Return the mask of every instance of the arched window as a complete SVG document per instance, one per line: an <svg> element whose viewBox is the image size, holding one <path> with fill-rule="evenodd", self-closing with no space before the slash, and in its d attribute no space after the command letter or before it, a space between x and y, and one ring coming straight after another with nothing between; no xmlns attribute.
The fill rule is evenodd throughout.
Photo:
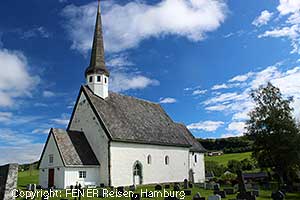
<svg viewBox="0 0 300 200"><path fill-rule="evenodd" d="M169 165L169 156L165 156L165 165Z"/></svg>
<svg viewBox="0 0 300 200"><path fill-rule="evenodd" d="M93 82L93 77L91 75L89 78L89 82Z"/></svg>
<svg viewBox="0 0 300 200"><path fill-rule="evenodd" d="M147 163L150 164L151 164L152 161L151 156L152 155L148 155L147 159Z"/></svg>
<svg viewBox="0 0 300 200"><path fill-rule="evenodd" d="M195 162L196 164L197 162L197 155L194 156Z"/></svg>
<svg viewBox="0 0 300 200"><path fill-rule="evenodd" d="M97 82L101 82L101 76L97 76Z"/></svg>

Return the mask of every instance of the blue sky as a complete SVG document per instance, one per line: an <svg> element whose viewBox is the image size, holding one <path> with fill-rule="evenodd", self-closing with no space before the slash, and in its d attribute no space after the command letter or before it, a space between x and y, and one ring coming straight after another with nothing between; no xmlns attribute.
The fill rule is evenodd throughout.
<svg viewBox="0 0 300 200"><path fill-rule="evenodd" d="M300 0L254 0L250 1L236 0L147 0L139 1L119 0L107 1L103 0L101 4L107 65L111 73L110 90L160 103L174 120L186 124L196 137L209 138L217 138L243 135L244 123L253 104L249 96L250 91L269 81L280 88L286 97L293 96L295 100L293 104L296 119L300 113L300 56ZM30 162L38 159L50 127L66 128L81 84L85 84L84 71L89 62L97 2L88 0L33 0L23 1L12 0L0 2L0 87L0 164L11 162Z"/></svg>

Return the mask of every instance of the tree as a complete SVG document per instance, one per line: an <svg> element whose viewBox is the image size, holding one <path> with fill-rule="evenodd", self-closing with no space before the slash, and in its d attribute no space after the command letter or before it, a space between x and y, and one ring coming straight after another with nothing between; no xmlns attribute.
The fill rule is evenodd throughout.
<svg viewBox="0 0 300 200"><path fill-rule="evenodd" d="M242 166L240 161L236 160L229 160L227 164L228 170L231 172L236 174L237 172L238 171L242 169Z"/></svg>
<svg viewBox="0 0 300 200"><path fill-rule="evenodd" d="M299 131L292 113L293 110L290 106L292 99L284 99L279 89L275 87L270 83L265 86L253 91L251 95L256 105L254 109L249 113L250 119L247 121L246 126L247 130L246 135L254 141L253 148L253 157L257 160L257 164L262 168L271 168L278 176L279 187L282 184L291 184L288 175L291 171L299 167L300 160L299 141Z"/></svg>
<svg viewBox="0 0 300 200"><path fill-rule="evenodd" d="M215 176L219 177L220 176L225 172L225 168L224 166L219 164L218 162L214 161L205 161L205 170L208 172L213 172Z"/></svg>

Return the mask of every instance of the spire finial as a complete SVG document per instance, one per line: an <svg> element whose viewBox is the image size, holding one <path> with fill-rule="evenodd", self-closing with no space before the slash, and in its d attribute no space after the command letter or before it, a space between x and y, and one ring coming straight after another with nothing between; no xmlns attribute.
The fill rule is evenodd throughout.
<svg viewBox="0 0 300 200"><path fill-rule="evenodd" d="M85 76L89 75L87 74L97 73L101 73L106 75L109 76L109 72L106 67L105 63L104 52L104 46L102 29L102 25L100 9L100 0L98 0L98 9L97 13L95 29L94 36L93 45L91 54L91 58L89 67L86 69Z"/></svg>

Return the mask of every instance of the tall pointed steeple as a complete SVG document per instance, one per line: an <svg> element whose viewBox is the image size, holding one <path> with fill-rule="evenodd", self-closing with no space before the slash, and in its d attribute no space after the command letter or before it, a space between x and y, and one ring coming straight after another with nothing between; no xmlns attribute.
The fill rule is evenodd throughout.
<svg viewBox="0 0 300 200"><path fill-rule="evenodd" d="M92 74L97 73L104 74L109 77L109 72L106 67L105 63L104 46L103 38L102 25L101 15L100 8L100 0L98 0L98 6L96 22L94 35L93 44L91 55L90 64L88 68L86 69L85 74L86 78L89 74Z"/></svg>
<svg viewBox="0 0 300 200"><path fill-rule="evenodd" d="M86 70L85 73L87 84L94 94L104 99L108 97L108 90L109 72L106 67L105 62L104 49L103 36L102 29L102 25L100 9L100 0L98 0L98 8L96 22L92 49L91 56L90 64Z"/></svg>

